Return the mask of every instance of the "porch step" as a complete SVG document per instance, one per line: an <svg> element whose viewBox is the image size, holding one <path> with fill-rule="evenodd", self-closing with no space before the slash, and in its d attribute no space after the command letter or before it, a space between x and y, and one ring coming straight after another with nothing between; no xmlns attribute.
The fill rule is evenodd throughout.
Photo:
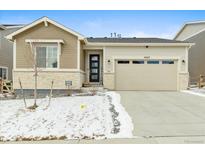
<svg viewBox="0 0 205 154"><path fill-rule="evenodd" d="M99 84L93 84L87 83L83 83L83 87L103 87L103 85Z"/></svg>
<svg viewBox="0 0 205 154"><path fill-rule="evenodd" d="M103 86L99 84L83 84L83 87L79 89L81 89L81 91L86 92L98 92L96 91L100 92L104 92L105 90Z"/></svg>

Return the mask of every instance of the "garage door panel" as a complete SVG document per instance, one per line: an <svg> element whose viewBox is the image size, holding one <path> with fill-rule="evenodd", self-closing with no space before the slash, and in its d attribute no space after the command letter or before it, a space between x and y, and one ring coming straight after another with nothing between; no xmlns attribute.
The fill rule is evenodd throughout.
<svg viewBox="0 0 205 154"><path fill-rule="evenodd" d="M177 90L177 63L176 60L174 64L162 64L160 61L160 64L131 64L133 63L125 64L120 64L116 63L116 90Z"/></svg>

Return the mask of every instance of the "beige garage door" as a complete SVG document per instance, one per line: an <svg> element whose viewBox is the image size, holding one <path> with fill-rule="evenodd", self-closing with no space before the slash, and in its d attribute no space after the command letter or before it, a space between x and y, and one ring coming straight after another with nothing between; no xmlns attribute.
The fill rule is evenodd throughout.
<svg viewBox="0 0 205 154"><path fill-rule="evenodd" d="M116 90L177 90L177 61L169 60L146 60L148 61L140 60L117 60L116 63L116 72L115 76L116 84Z"/></svg>

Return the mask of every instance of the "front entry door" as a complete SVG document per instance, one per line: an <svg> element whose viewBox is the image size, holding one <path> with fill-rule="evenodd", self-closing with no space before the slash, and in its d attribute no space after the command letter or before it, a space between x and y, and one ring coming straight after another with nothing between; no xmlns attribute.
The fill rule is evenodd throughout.
<svg viewBox="0 0 205 154"><path fill-rule="evenodd" d="M91 54L89 58L90 62L90 76L89 74L90 78L90 82L99 82L100 67L100 58L99 54L95 54L95 56L93 53L92 56Z"/></svg>

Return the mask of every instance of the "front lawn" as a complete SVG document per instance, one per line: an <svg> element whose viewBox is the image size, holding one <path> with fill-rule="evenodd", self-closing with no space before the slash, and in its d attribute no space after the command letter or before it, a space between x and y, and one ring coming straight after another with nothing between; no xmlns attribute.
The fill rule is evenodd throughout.
<svg viewBox="0 0 205 154"><path fill-rule="evenodd" d="M52 99L50 107L46 108L48 102L48 98L42 99L38 99L37 103L39 107L35 110L29 110L24 108L23 100L10 100L0 101L0 140L3 141L30 140L57 139L93 139L116 138L128 138L132 137L133 125L131 119L127 113L124 108L120 103L120 95L114 92L108 92L102 95L90 96L84 96L62 97ZM31 105L34 101L31 99L26 101Z"/></svg>

